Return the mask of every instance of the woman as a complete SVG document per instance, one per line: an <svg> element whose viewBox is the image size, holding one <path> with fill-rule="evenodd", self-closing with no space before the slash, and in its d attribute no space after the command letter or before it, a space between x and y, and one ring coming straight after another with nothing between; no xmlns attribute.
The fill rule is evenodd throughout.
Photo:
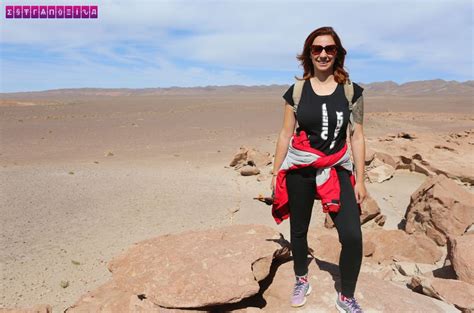
<svg viewBox="0 0 474 313"><path fill-rule="evenodd" d="M308 271L307 256L308 252L307 235L314 199L322 199L323 206L331 217L336 227L342 247L339 263L342 290L337 294L336 307L341 312L363 312L355 298L354 293L362 259L362 237L360 221L360 205L367 195L364 178L365 142L363 131L363 108L362 87L354 83L352 103L357 103L352 110L353 128L348 130L350 112L348 100L345 95L344 86L349 76L343 67L346 53L336 32L330 27L322 27L312 32L306 39L302 54L297 56L304 69L304 83L296 115L293 109L295 104L292 97L294 85L289 88L283 97L286 101L283 127L278 138L275 156L271 187L277 197L280 191L278 187L286 188L291 232L291 241L296 281L291 299L292 306L297 307L305 304L307 295L312 291L308 279ZM311 151L310 155L318 158L337 155L339 160L327 170L335 176L336 185L330 185L332 189L338 189L337 195L339 199L324 203L316 176L321 173L313 161L309 167L302 163L282 171L283 165L287 162L289 151L294 151L297 144L301 146L307 145L306 150ZM348 155L351 150L355 166L355 174L350 160L350 168L341 166L343 155ZM347 148L346 136L350 136L350 149ZM283 187L277 185L277 178L280 182L287 181ZM322 191L330 194L332 190ZM295 125L299 125L294 134Z"/></svg>

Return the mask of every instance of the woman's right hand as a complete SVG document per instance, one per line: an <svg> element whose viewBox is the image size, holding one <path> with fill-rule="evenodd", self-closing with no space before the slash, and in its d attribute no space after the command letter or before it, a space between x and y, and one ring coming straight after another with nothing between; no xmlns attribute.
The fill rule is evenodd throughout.
<svg viewBox="0 0 474 313"><path fill-rule="evenodd" d="M272 178L270 188L272 191L272 195L275 191L276 185L276 176L272 176Z"/></svg>

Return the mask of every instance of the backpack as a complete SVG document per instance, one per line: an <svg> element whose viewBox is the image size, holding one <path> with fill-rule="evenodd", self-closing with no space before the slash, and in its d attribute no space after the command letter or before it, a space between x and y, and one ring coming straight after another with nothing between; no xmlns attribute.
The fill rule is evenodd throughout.
<svg viewBox="0 0 474 313"><path fill-rule="evenodd" d="M344 86L344 92L349 104L349 109L350 113L349 124L351 125L350 134L352 135L354 129L354 125L353 114L352 112L354 104L352 100L354 93L354 87L351 80L348 77ZM298 128L298 122L296 116L297 109L300 101L302 92L303 86L306 80L300 80L296 79L295 82L292 96L294 104L293 108L295 115L296 124L296 128Z"/></svg>

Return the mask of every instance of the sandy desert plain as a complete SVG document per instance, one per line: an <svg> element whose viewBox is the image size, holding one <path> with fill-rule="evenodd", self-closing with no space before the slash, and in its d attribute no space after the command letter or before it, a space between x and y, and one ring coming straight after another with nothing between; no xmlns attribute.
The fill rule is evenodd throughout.
<svg viewBox="0 0 474 313"><path fill-rule="evenodd" d="M253 176L243 176L228 165L241 146L245 146L273 156L277 137L282 125L284 104L282 97L288 86L273 85L269 86L233 86L189 88L113 89L68 89L34 92L0 94L0 149L1 279L0 308L27 308L39 303L51 304L54 312L61 312L76 302L82 295L109 280L111 275L106 266L108 261L136 242L161 235L178 233L187 230L204 230L228 225L256 223L272 227L289 240L289 221L276 225L271 215L270 207L254 199L259 194L270 195L271 164L261 169L260 180ZM363 84L365 99L365 130L367 150L386 152L393 156L419 154L433 167L449 174L456 183L472 193L474 180L473 158L474 132L474 82L433 80L411 82L400 85L390 82ZM427 179L425 174L408 170L396 170L393 177L381 183L366 183L370 195L375 199L386 218L385 229L395 229L405 213L411 194ZM324 227L324 215L316 202L309 232L316 232ZM401 131L411 135L411 140L396 137Z"/></svg>

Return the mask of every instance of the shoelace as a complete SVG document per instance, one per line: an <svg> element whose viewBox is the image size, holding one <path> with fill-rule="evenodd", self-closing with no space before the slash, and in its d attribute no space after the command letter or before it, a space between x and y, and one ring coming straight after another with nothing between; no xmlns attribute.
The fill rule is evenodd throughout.
<svg viewBox="0 0 474 313"><path fill-rule="evenodd" d="M296 284L295 288L294 293L293 295L295 296L299 294L304 291L305 282L301 281L297 281Z"/></svg>
<svg viewBox="0 0 474 313"><path fill-rule="evenodd" d="M361 308L357 302L355 298L350 298L346 300L350 303L349 304L350 308L352 309L354 313L363 313L363 312Z"/></svg>

